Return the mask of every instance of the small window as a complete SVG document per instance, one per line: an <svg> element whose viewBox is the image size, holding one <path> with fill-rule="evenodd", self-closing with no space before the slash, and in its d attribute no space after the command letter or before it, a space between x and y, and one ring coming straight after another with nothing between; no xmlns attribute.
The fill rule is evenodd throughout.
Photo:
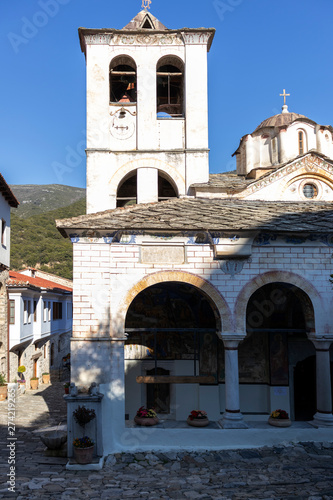
<svg viewBox="0 0 333 500"><path fill-rule="evenodd" d="M9 323L12 325L16 324L15 323L15 302L14 300L10 300L9 303Z"/></svg>
<svg viewBox="0 0 333 500"><path fill-rule="evenodd" d="M303 193L306 199L313 199L317 197L318 195L318 191L317 186L311 183L308 183L304 185L303 189Z"/></svg>
<svg viewBox="0 0 333 500"><path fill-rule="evenodd" d="M163 57L159 62L157 66L157 112L159 118L168 117L184 117L184 65L182 61L175 57Z"/></svg>
<svg viewBox="0 0 333 500"><path fill-rule="evenodd" d="M44 301L43 306L43 319L45 323L48 319L48 308L47 303L48 302Z"/></svg>
<svg viewBox="0 0 333 500"><path fill-rule="evenodd" d="M62 303L60 302L54 302L53 305L53 320L57 320L62 319Z"/></svg>
<svg viewBox="0 0 333 500"><path fill-rule="evenodd" d="M135 103L137 99L137 84L136 65L133 59L126 56L121 56L116 58L111 62L110 69L110 102L114 103L118 102L123 103Z"/></svg>
<svg viewBox="0 0 333 500"><path fill-rule="evenodd" d="M1 244L2 246L6 246L6 221L3 219L1 219Z"/></svg>
<svg viewBox="0 0 333 500"><path fill-rule="evenodd" d="M51 302L48 302L48 321L51 321Z"/></svg>
<svg viewBox="0 0 333 500"><path fill-rule="evenodd" d="M59 338L58 343L58 354L61 350L61 341Z"/></svg>
<svg viewBox="0 0 333 500"><path fill-rule="evenodd" d="M24 324L32 323L31 322L31 305L30 300L24 300Z"/></svg>
<svg viewBox="0 0 333 500"><path fill-rule="evenodd" d="M303 155L304 153L304 133L301 131L299 131L298 134L298 139L299 151L299 155Z"/></svg>
<svg viewBox="0 0 333 500"><path fill-rule="evenodd" d="M33 305L33 310L34 322L37 322L37 302L38 301L34 300Z"/></svg>

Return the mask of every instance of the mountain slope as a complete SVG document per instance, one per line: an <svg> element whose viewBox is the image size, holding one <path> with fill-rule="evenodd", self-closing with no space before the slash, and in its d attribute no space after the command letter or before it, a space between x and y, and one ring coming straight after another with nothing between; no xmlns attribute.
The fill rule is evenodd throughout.
<svg viewBox="0 0 333 500"><path fill-rule="evenodd" d="M10 187L20 203L19 207L14 212L17 216L25 218L40 214L71 205L77 201L85 198L85 190L86 189L55 184L50 185L11 185Z"/></svg>
<svg viewBox="0 0 333 500"><path fill-rule="evenodd" d="M25 218L18 216L15 210L12 211L11 218L11 269L18 270L28 267L35 267L48 272L70 279L72 279L72 244L70 240L62 237L55 226L55 219L67 218L85 214L86 210L85 197L68 206Z"/></svg>

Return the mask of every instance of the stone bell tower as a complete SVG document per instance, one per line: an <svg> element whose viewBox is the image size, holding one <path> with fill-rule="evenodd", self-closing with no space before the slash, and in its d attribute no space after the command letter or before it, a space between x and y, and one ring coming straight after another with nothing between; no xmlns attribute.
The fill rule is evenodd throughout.
<svg viewBox="0 0 333 500"><path fill-rule="evenodd" d="M86 57L87 69L87 213L93 213L137 203L148 203L188 194L189 185L198 182L207 182L209 175L207 73L207 55L215 33L215 29L168 29L150 13L146 1L145 8L124 29L79 29L81 47Z"/></svg>

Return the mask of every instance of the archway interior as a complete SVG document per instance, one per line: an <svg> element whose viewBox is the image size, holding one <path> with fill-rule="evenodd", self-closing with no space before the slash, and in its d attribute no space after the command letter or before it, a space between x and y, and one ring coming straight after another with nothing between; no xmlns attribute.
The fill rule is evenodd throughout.
<svg viewBox="0 0 333 500"><path fill-rule="evenodd" d="M125 362L135 360L141 364L142 369L140 373L144 375L153 375L170 374L176 362L179 375L183 362L188 368L190 362L193 368L192 376L214 376L217 384L218 348L219 341L216 333L218 313L205 294L192 285L176 282L168 282L154 285L141 292L132 302L126 315L125 330L128 336L125 345ZM167 389L164 383L146 385L146 398L147 404L154 405L160 413L168 413L170 404L170 384Z"/></svg>
<svg viewBox="0 0 333 500"><path fill-rule="evenodd" d="M267 384L271 386L288 386L292 396L291 407L294 418L299 420L310 419L315 411L315 384L313 369L307 379L299 376L305 360L314 353L314 346L307 338L307 333L314 331L314 311L311 301L306 293L299 288L287 283L275 282L263 286L252 295L248 303L246 316L247 336L239 349L240 383L252 383Z"/></svg>
<svg viewBox="0 0 333 500"><path fill-rule="evenodd" d="M117 194L117 207L122 207L129 206L137 204L138 179L137 174L137 169L126 176L121 182L118 187ZM167 178L168 176L161 171L158 171L158 201L167 200L178 196L177 191L173 184L171 179Z"/></svg>

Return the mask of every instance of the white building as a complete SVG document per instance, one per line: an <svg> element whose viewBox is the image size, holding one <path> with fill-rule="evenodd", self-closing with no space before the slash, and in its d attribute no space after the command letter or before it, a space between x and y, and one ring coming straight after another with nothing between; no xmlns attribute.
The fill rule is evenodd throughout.
<svg viewBox="0 0 333 500"><path fill-rule="evenodd" d="M18 202L2 175L0 173L0 371L5 377L7 380L9 375L7 361L8 339L8 326L7 309L8 305L7 298L6 282L8 278L8 271L10 263L10 209L18 207Z"/></svg>
<svg viewBox="0 0 333 500"><path fill-rule="evenodd" d="M63 360L69 352L69 346L72 329L72 283L68 280L32 269L28 269L20 272L10 271L7 285L9 300L9 340L10 362L10 377L12 381L18 377L17 368L22 365L26 368L24 377L28 382L33 375L39 377L44 373L51 373L51 379L57 379L62 376L64 367Z"/></svg>
<svg viewBox="0 0 333 500"><path fill-rule="evenodd" d="M169 30L144 10L122 30L79 28L81 46L87 61L87 215L56 222L63 235L71 238L74 246L74 318L72 343L72 381L84 388L97 381L104 397L101 403L104 453L136 447L195 446L192 433L163 430L150 434L129 425L140 405L154 406L165 422L172 420L174 429L194 409L204 409L223 429L246 428L252 421L265 420L277 407L287 410L293 420L312 420L317 427L333 426L330 362L333 337L333 293L329 278L332 271L333 223L332 198L333 178L332 127L320 126L305 117L289 112L285 104L282 113L263 122L254 133L242 138L237 154L237 172L208 176L207 54L214 35L212 28ZM218 443L222 435L205 434L207 440Z"/></svg>

